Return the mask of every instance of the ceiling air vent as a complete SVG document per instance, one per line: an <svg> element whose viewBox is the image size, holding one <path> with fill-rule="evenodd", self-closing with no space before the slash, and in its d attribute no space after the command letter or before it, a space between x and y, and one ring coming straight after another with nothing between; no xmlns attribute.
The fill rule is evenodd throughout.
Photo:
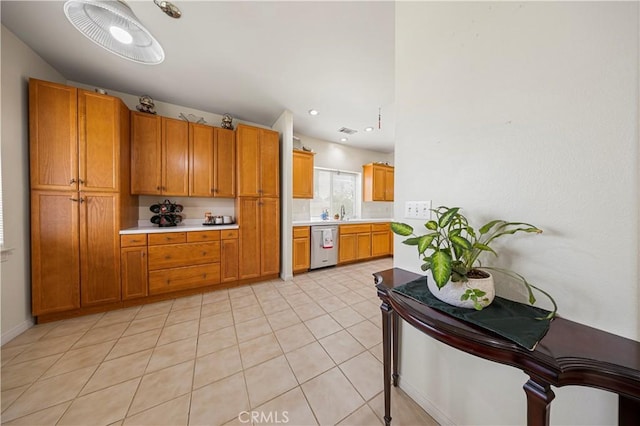
<svg viewBox="0 0 640 426"><path fill-rule="evenodd" d="M337 131L343 133L350 135L354 134L358 131L356 130L344 127L341 128Z"/></svg>

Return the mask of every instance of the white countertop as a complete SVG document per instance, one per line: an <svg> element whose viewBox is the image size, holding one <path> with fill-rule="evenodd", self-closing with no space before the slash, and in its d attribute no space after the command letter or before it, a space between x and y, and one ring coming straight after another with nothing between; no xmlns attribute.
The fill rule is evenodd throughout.
<svg viewBox="0 0 640 426"><path fill-rule="evenodd" d="M197 231L220 230L237 229L240 227L236 224L218 225L207 226L200 224L182 224L182 223L175 226L167 227L161 227L154 225L142 226L120 230L121 235L129 234L150 233L182 232Z"/></svg>
<svg viewBox="0 0 640 426"><path fill-rule="evenodd" d="M395 220L391 218L364 218L362 219L351 219L343 221L341 220L319 220L297 221L293 221L292 224L294 226L302 226L325 225L343 225L363 223L371 223L392 222Z"/></svg>

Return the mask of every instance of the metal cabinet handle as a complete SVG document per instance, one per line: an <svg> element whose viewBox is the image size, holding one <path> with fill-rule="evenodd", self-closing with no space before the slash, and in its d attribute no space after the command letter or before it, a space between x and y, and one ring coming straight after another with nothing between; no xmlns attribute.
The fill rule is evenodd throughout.
<svg viewBox="0 0 640 426"><path fill-rule="evenodd" d="M76 183L76 179L74 178L72 178L69 183L71 185L75 184Z"/></svg>

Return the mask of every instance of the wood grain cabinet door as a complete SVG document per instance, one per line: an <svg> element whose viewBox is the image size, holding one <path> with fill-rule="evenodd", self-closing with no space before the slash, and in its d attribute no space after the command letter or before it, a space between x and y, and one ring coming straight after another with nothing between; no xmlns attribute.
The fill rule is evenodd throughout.
<svg viewBox="0 0 640 426"><path fill-rule="evenodd" d="M122 299L124 300L141 297L146 297L148 293L147 250L146 246L140 247L129 247L121 249L121 275Z"/></svg>
<svg viewBox="0 0 640 426"><path fill-rule="evenodd" d="M280 202L279 198L263 198L260 199L260 221L261 275L265 275L276 274L280 272L280 244L279 240L280 232Z"/></svg>
<svg viewBox="0 0 640 426"><path fill-rule="evenodd" d="M214 172L214 128L210 126L193 123L189 123L189 196L211 197L215 195Z"/></svg>
<svg viewBox="0 0 640 426"><path fill-rule="evenodd" d="M78 135L79 157L79 172L80 190L91 191L118 192L119 188L120 140L120 99L84 90L78 90Z"/></svg>
<svg viewBox="0 0 640 426"><path fill-rule="evenodd" d="M264 129L260 129L260 196L265 197L279 197L279 164L280 160L279 139L279 133L277 132Z"/></svg>
<svg viewBox="0 0 640 426"><path fill-rule="evenodd" d="M390 245L389 230L383 231L372 231L371 236L371 256L374 257L378 256L382 256L390 254Z"/></svg>
<svg viewBox="0 0 640 426"><path fill-rule="evenodd" d="M256 197L240 197L237 202L238 206L237 210L239 230L239 279L259 277L261 272L261 261L260 222L260 207L259 203L260 199Z"/></svg>
<svg viewBox="0 0 640 426"><path fill-rule="evenodd" d="M238 196L256 197L260 196L260 129L250 126L238 125L236 130L237 160Z"/></svg>
<svg viewBox="0 0 640 426"><path fill-rule="evenodd" d="M231 239L221 239L221 261L220 268L221 282L234 281L238 279L239 267L239 260L238 256L239 250L239 242L237 238Z"/></svg>
<svg viewBox="0 0 640 426"><path fill-rule="evenodd" d="M138 194L157 195L161 194L162 176L161 172L162 168L162 160L161 117L154 115L131 111L131 194Z"/></svg>
<svg viewBox="0 0 640 426"><path fill-rule="evenodd" d="M119 301L121 297L120 278L120 244L118 211L119 195L107 193L94 193L80 192L80 261L81 293L82 307L98 304Z"/></svg>
<svg viewBox="0 0 640 426"><path fill-rule="evenodd" d="M371 257L371 232L365 233L357 233L357 252L356 256L358 260L367 259Z"/></svg>
<svg viewBox="0 0 640 426"><path fill-rule="evenodd" d="M44 189L74 191L78 191L78 154L77 125L77 89L72 87L34 79L29 80L29 103L30 175L31 189Z"/></svg>
<svg viewBox="0 0 640 426"><path fill-rule="evenodd" d="M385 173L385 201L394 201L394 169L387 169Z"/></svg>
<svg viewBox="0 0 640 426"><path fill-rule="evenodd" d="M162 194L169 196L189 196L189 123L183 120L161 117L162 127Z"/></svg>
<svg viewBox="0 0 640 426"><path fill-rule="evenodd" d="M314 169L313 170L314 160L314 154L302 151L293 151L293 198L303 198L312 199L313 195Z"/></svg>
<svg viewBox="0 0 640 426"><path fill-rule="evenodd" d="M80 307L79 226L79 214L78 201L73 201L73 193L58 191L31 191L31 269L32 291L32 312L34 316L76 309Z"/></svg>
<svg viewBox="0 0 640 426"><path fill-rule="evenodd" d="M235 198L236 194L236 144L234 131L229 129L215 128L214 161L214 191L213 196L223 198Z"/></svg>

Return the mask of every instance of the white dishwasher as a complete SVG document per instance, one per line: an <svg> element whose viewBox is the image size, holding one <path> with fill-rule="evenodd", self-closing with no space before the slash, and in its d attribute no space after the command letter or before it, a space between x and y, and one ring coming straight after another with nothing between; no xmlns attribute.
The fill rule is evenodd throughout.
<svg viewBox="0 0 640 426"><path fill-rule="evenodd" d="M338 225L318 225L311 227L311 254L310 269L314 269L336 265L338 258Z"/></svg>

